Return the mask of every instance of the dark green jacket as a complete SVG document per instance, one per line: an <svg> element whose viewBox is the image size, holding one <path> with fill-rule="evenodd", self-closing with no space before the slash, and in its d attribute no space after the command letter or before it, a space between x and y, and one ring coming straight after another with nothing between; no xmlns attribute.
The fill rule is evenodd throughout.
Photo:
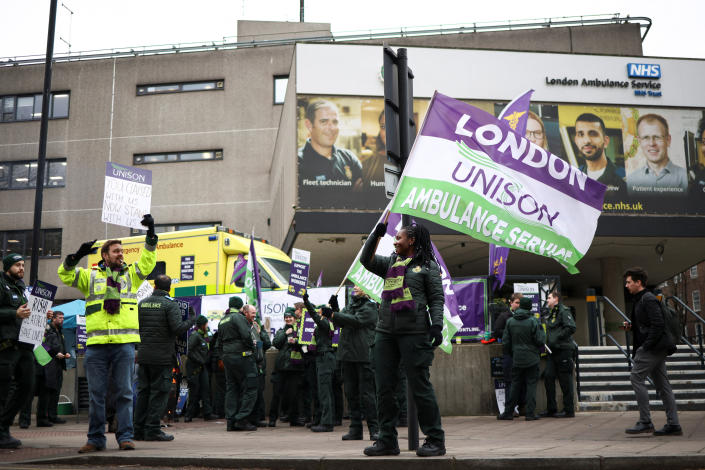
<svg viewBox="0 0 705 470"><path fill-rule="evenodd" d="M428 266L421 266L413 260L407 267L405 279L412 297L416 304L416 311L404 311L392 314L390 308L391 300L383 300L379 310L379 319L375 330L386 333L427 333L432 325L443 326L443 316L444 296L440 273L438 265L432 260ZM384 279L389 269L396 260L396 253L389 256L381 256L373 254L377 241L377 236L372 232L363 248L360 260L364 267L368 270Z"/></svg>
<svg viewBox="0 0 705 470"><path fill-rule="evenodd" d="M350 303L342 311L334 313L333 321L336 326L341 327L337 357L341 361L370 363L370 347L374 342L374 330L378 317L378 305L365 296L353 297Z"/></svg>
<svg viewBox="0 0 705 470"><path fill-rule="evenodd" d="M187 375L192 375L198 368L203 366L207 363L209 346L201 330L195 330L189 337L187 347L187 355L188 359L186 367Z"/></svg>
<svg viewBox="0 0 705 470"><path fill-rule="evenodd" d="M140 302L138 306L140 340L138 354L138 363L143 364L168 366L172 364L175 353L175 339L194 325L196 317L182 321L182 314L177 302L170 297L166 291L155 289L151 295Z"/></svg>
<svg viewBox="0 0 705 470"><path fill-rule="evenodd" d="M0 341L11 340L17 341L22 321L21 319L17 318L17 309L28 302L25 296L25 283L21 280L15 280L10 277L3 271L0 275ZM31 349L31 345L27 346Z"/></svg>
<svg viewBox="0 0 705 470"><path fill-rule="evenodd" d="M547 345L552 351L559 350L573 350L575 347L572 337L576 330L576 326L569 309L562 304L559 303L552 309L546 319Z"/></svg>
<svg viewBox="0 0 705 470"><path fill-rule="evenodd" d="M504 354L512 355L514 366L524 368L538 365L540 360L540 347L545 343L545 334L542 327L530 311L519 308L514 312L513 317L507 320L502 340Z"/></svg>
<svg viewBox="0 0 705 470"><path fill-rule="evenodd" d="M251 333L251 325L242 313L232 313L225 316L219 324L218 331L218 345L216 345L220 356L222 358L229 354L233 354L241 356L245 353L251 355L256 355L256 348Z"/></svg>
<svg viewBox="0 0 705 470"><path fill-rule="evenodd" d="M277 331L275 335L272 343L279 351L275 363L275 371L304 371L303 357L300 344L296 343L292 344L288 342L289 337L296 339L296 333L295 331L288 335L286 334L286 330L292 327L286 325Z"/></svg>
<svg viewBox="0 0 705 470"><path fill-rule="evenodd" d="M326 352L333 352L332 340L333 332L332 324L331 320L323 316L315 309L306 309L316 325L314 333L316 348L316 354L322 354Z"/></svg>
<svg viewBox="0 0 705 470"><path fill-rule="evenodd" d="M260 322L260 331L258 335L253 327L255 325L251 325L251 335L256 344L257 356L256 354L258 371L263 375L266 371L266 360L265 353L272 345L269 333L264 326Z"/></svg>

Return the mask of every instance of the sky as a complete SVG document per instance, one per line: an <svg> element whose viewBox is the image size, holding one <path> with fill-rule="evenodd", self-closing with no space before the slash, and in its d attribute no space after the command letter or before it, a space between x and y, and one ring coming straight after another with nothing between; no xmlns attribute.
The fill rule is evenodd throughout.
<svg viewBox="0 0 705 470"><path fill-rule="evenodd" d="M354 0L305 0L305 21L331 23L333 34L415 26L443 26L494 21L555 18L567 16L614 15L651 18L653 25L642 45L646 56L705 58L705 47L702 41L702 19L705 13L705 1L701 0L608 0L574 1L535 0L531 2L516 0L505 0L490 2L475 0ZM71 43L71 52L128 47L196 42L222 41L224 37L235 42L237 20L299 21L299 0L58 0L55 54L66 54ZM4 23L0 30L0 58L45 54L50 0L0 0L0 14Z"/></svg>

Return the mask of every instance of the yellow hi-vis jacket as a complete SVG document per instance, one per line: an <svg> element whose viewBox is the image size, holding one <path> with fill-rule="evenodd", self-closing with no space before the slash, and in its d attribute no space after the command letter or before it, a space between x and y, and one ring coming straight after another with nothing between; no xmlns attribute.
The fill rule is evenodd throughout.
<svg viewBox="0 0 705 470"><path fill-rule="evenodd" d="M103 307L107 284L107 274L103 261L90 269L73 266L67 266L63 262L58 270L59 277L65 285L77 288L84 294L86 302L86 322L87 346L99 344L115 344L140 342L137 297L137 292L142 282L152 271L156 264L156 240L154 246L145 242L145 247L138 262L132 264L119 276L120 310L117 314L108 314Z"/></svg>

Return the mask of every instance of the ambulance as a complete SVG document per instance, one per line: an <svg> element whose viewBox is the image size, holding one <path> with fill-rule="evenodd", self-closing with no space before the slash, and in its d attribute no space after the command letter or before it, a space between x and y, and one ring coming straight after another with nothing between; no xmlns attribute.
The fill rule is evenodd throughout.
<svg viewBox="0 0 705 470"><path fill-rule="evenodd" d="M236 293L242 292L244 285L244 275L237 278L235 268L243 265L238 260L249 258L250 236L221 226L207 228L158 233L157 256L156 267L147 279L152 280L159 274L165 274L172 278L172 296L179 297ZM288 288L291 260L285 253L261 239L255 238L255 252L258 263L262 290L280 290ZM124 255L124 261L129 264L138 260L144 247L145 235L139 235L121 239ZM95 243L98 248L97 252L88 256L88 267L93 266L101 260L99 248L104 240ZM243 270L238 269L238 274Z"/></svg>

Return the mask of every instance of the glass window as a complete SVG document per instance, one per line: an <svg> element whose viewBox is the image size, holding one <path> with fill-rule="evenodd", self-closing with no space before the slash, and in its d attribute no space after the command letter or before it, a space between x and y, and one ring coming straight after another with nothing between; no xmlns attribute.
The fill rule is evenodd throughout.
<svg viewBox="0 0 705 470"><path fill-rule="evenodd" d="M27 257L31 256L32 252L32 230L16 230L14 231L0 232L0 253L4 256L11 252L15 252ZM57 257L61 255L61 243L62 229L43 229L40 233L40 257Z"/></svg>
<svg viewBox="0 0 705 470"><path fill-rule="evenodd" d="M2 119L4 121L14 121L15 101L15 96L7 96L3 98Z"/></svg>
<svg viewBox="0 0 705 470"><path fill-rule="evenodd" d="M31 120L32 118L34 103L34 96L23 96L17 98L17 103L16 120Z"/></svg>
<svg viewBox="0 0 705 470"><path fill-rule="evenodd" d="M699 290L694 290L692 293L693 306L693 310L696 312L700 312L701 310L701 306L700 295Z"/></svg>
<svg viewBox="0 0 705 470"><path fill-rule="evenodd" d="M48 161L47 164L47 172L46 170L47 180L44 185L51 187L64 187L66 184L66 165L67 165L65 161Z"/></svg>
<svg viewBox="0 0 705 470"><path fill-rule="evenodd" d="M8 162L0 163L0 189L5 189L9 188L10 176L11 170L11 166Z"/></svg>
<svg viewBox="0 0 705 470"><path fill-rule="evenodd" d="M188 151L168 153L148 154L137 154L133 156L133 163L138 164L161 163L166 162L189 161L214 160L223 160L223 154L222 150L210 150L202 151Z"/></svg>
<svg viewBox="0 0 705 470"><path fill-rule="evenodd" d="M691 279L694 279L698 277L698 269L697 265L690 267L690 275Z"/></svg>
<svg viewBox="0 0 705 470"><path fill-rule="evenodd" d="M43 94L37 94L34 98L34 109L32 119L41 119L42 111Z"/></svg>
<svg viewBox="0 0 705 470"><path fill-rule="evenodd" d="M64 118L68 117L69 113L69 93L62 93L60 94L53 94L51 102L52 110L50 116L53 118Z"/></svg>
<svg viewBox="0 0 705 470"><path fill-rule="evenodd" d="M137 95L161 94L166 93L186 92L199 91L220 90L224 89L224 80L208 80L210 81L190 82L185 82L166 84L144 85L137 85Z"/></svg>
<svg viewBox="0 0 705 470"><path fill-rule="evenodd" d="M19 164L13 164L12 168L11 177L11 188L15 189L22 188L29 188L30 176L30 163L21 163Z"/></svg>
<svg viewBox="0 0 705 470"><path fill-rule="evenodd" d="M286 91L288 83L288 76L274 76L274 104L283 104L285 100Z"/></svg>
<svg viewBox="0 0 705 470"><path fill-rule="evenodd" d="M43 246L42 247L41 256L60 256L61 252L61 236L62 234L61 229L52 229L50 230L43 230L44 234Z"/></svg>

